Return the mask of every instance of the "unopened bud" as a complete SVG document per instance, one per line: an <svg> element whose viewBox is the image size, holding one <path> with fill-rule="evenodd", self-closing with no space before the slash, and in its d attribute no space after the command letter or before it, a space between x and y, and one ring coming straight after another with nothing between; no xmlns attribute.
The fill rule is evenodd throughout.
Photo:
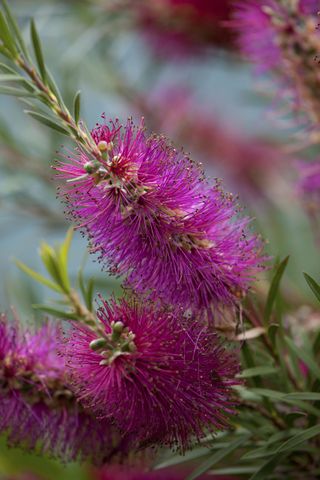
<svg viewBox="0 0 320 480"><path fill-rule="evenodd" d="M113 143L111 142L106 142L105 140L101 140L98 144L98 149L99 147L100 152L109 152L113 147Z"/></svg>
<svg viewBox="0 0 320 480"><path fill-rule="evenodd" d="M89 345L91 349L95 351L99 350L107 345L107 341L103 338L98 338L92 341L91 341Z"/></svg>
<svg viewBox="0 0 320 480"><path fill-rule="evenodd" d="M124 328L124 326L123 322L119 321L118 321L114 323L112 327L112 341L118 341L120 337L123 332Z"/></svg>
<svg viewBox="0 0 320 480"><path fill-rule="evenodd" d="M91 162L86 162L84 165L84 169L87 173L91 174L97 171L100 165L100 163L99 162L95 162L89 161Z"/></svg>

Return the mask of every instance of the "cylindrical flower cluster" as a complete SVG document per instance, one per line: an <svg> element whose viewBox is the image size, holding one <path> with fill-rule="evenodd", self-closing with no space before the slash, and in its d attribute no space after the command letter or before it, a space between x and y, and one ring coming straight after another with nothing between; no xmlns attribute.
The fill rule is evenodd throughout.
<svg viewBox="0 0 320 480"><path fill-rule="evenodd" d="M138 445L162 445L175 446L183 450L190 446L192 440L202 438L209 432L225 427L228 416L234 412L234 402L231 387L237 383L235 376L238 370L236 356L222 347L214 333L210 333L206 326L194 322L191 326L181 319L176 311L172 312L150 303L140 304L122 299L118 304L114 299L109 303L103 301L97 313L101 327L98 333L76 323L64 349L67 360L66 364L73 380L72 384L78 398L100 418L112 420L125 435L134 431Z"/></svg>
<svg viewBox="0 0 320 480"><path fill-rule="evenodd" d="M315 67L315 58L320 52L320 37L318 29L318 18L319 2L315 0L299 0L292 2L282 2L274 0L248 0L244 2L238 2L232 23L233 27L238 31L240 49L257 67L258 72L263 73L269 72L276 76L279 86L277 100L288 101L298 123L307 126L312 129L312 141L318 140L318 134L315 130L320 126L320 107L318 94L320 83L319 73Z"/></svg>
<svg viewBox="0 0 320 480"><path fill-rule="evenodd" d="M7 434L9 444L13 446L20 445L59 457L66 461L89 459L95 463L101 463L113 457L119 458L127 454L127 439L122 440L110 421L97 420L80 405L68 385L66 371L63 359L58 354L58 339L60 335L57 327L48 323L35 332L20 330L16 323L11 322L2 314L0 324L0 432Z"/></svg>
<svg viewBox="0 0 320 480"><path fill-rule="evenodd" d="M93 251L98 251L102 262L107 264L112 272L126 276L126 281L136 292L154 296L168 303L197 311L222 305L234 305L245 295L256 273L262 269L261 249L263 244L248 228L250 220L239 215L239 209L233 196L224 192L219 181L209 184L200 167L181 151L177 151L161 136L147 136L142 125L136 127L129 121L124 127L117 122L97 125L91 134L104 155L100 162L93 161L81 150L69 155L55 167L66 183L61 188L69 213L89 238Z"/></svg>

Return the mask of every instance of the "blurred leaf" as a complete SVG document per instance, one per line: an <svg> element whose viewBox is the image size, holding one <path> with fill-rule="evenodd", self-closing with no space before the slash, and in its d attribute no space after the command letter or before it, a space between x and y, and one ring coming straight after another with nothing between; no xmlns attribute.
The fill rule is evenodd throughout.
<svg viewBox="0 0 320 480"><path fill-rule="evenodd" d="M163 460L159 463L155 465L154 470L165 468L172 466L177 465L188 462L188 461L195 460L204 456L208 456L210 454L210 450L209 449L205 447L200 447L202 448L195 448L187 452L183 455L175 455L171 456L167 459Z"/></svg>
<svg viewBox="0 0 320 480"><path fill-rule="evenodd" d="M29 55L23 38L21 34L20 29L14 17L11 12L7 2L7 0L2 0L2 4L5 12L8 24L14 34L17 41L20 47L20 48L26 59L29 59Z"/></svg>
<svg viewBox="0 0 320 480"><path fill-rule="evenodd" d="M320 393L316 392L296 392L292 393L286 394L284 398L288 400L292 399L293 400L298 400L315 401L320 400Z"/></svg>
<svg viewBox="0 0 320 480"><path fill-rule="evenodd" d="M19 260L15 260L16 265L24 272L32 278L39 283L44 285L53 290L59 293L63 293L61 287L57 284L46 278L29 267L20 261Z"/></svg>
<svg viewBox="0 0 320 480"><path fill-rule="evenodd" d="M56 309L56 308L41 304L33 304L32 307L37 310L41 310L41 311L49 314L62 319L77 320L78 320L79 317L75 314Z"/></svg>
<svg viewBox="0 0 320 480"><path fill-rule="evenodd" d="M35 24L33 18L31 21L30 27L32 43L39 70L41 78L45 84L47 79L45 64L43 56L41 44Z"/></svg>
<svg viewBox="0 0 320 480"><path fill-rule="evenodd" d="M277 450L277 452L285 452L291 450L293 450L300 445L305 443L308 439L309 440L314 437L320 435L320 425L316 425L312 427L297 434L288 440L280 446Z"/></svg>
<svg viewBox="0 0 320 480"><path fill-rule="evenodd" d="M52 247L46 243L42 241L39 251L41 259L48 272L55 281L61 288L62 291L66 291L66 288L62 279L57 257L56 253Z"/></svg>
<svg viewBox="0 0 320 480"><path fill-rule="evenodd" d="M285 337L285 341L291 352L294 354L303 361L312 373L317 379L320 379L320 368L317 362L311 355L309 352L305 351L303 347L298 347L293 341L293 340L288 337Z"/></svg>
<svg viewBox="0 0 320 480"><path fill-rule="evenodd" d="M1 85L0 88L0 94L11 96L20 97L32 97L36 98L37 96L38 95L33 92L28 91L21 89L19 89L14 87Z"/></svg>
<svg viewBox="0 0 320 480"><path fill-rule="evenodd" d="M248 435L243 435L239 438L230 443L228 447L222 450L217 451L212 455L202 464L191 473L185 480L193 480L197 478L201 475L205 473L212 467L217 463L229 455L240 447L245 444L250 437L249 433Z"/></svg>
<svg viewBox="0 0 320 480"><path fill-rule="evenodd" d="M4 16L2 12L0 10L0 37L2 40L4 44L14 57L16 57L17 53L17 52L14 40L9 28L7 21Z"/></svg>
<svg viewBox="0 0 320 480"><path fill-rule="evenodd" d="M282 458L283 458L284 454L278 453L268 460L251 476L249 480L265 480L274 470Z"/></svg>
<svg viewBox="0 0 320 480"><path fill-rule="evenodd" d="M316 281L309 275L306 273L303 274L310 288L311 289L318 300L320 303L320 287Z"/></svg>
<svg viewBox="0 0 320 480"><path fill-rule="evenodd" d="M78 124L80 117L80 107L81 97L81 93L79 90L75 95L73 104L74 116L74 117L76 124Z"/></svg>
<svg viewBox="0 0 320 480"><path fill-rule="evenodd" d="M280 264L277 269L275 274L272 280L267 299L265 307L264 316L264 321L265 325L268 325L271 315L273 308L274 303L277 295L281 279L285 270L289 260L289 256L287 256Z"/></svg>
<svg viewBox="0 0 320 480"><path fill-rule="evenodd" d="M71 243L73 236L73 228L71 227L68 231L66 237L64 241L61 245L58 251L59 265L60 274L65 288L65 290L69 292L71 289L70 281L68 273L68 259L70 248Z"/></svg>
<svg viewBox="0 0 320 480"><path fill-rule="evenodd" d="M267 331L270 340L273 346L273 348L276 344L276 337L279 330L279 324L272 323L268 328L268 333Z"/></svg>
<svg viewBox="0 0 320 480"><path fill-rule="evenodd" d="M278 369L274 367L270 366L262 366L260 367L255 367L243 370L240 374L237 375L238 378L249 378L257 376L261 376L278 373Z"/></svg>
<svg viewBox="0 0 320 480"><path fill-rule="evenodd" d="M57 123L52 119L44 114L36 112L36 111L25 110L24 112L29 115L33 118L41 123L46 126L64 135L69 136L69 131Z"/></svg>

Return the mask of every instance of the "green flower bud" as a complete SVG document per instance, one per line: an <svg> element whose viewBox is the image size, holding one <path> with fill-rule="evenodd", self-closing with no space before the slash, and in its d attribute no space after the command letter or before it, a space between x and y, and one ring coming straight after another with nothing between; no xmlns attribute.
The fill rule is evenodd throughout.
<svg viewBox="0 0 320 480"><path fill-rule="evenodd" d="M106 347L107 343L106 339L102 338L98 338L92 341L91 341L89 345L92 350L96 351Z"/></svg>

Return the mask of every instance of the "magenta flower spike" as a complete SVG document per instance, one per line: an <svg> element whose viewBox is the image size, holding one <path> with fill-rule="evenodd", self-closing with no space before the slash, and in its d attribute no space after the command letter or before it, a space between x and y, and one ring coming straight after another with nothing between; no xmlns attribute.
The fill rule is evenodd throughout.
<svg viewBox="0 0 320 480"><path fill-rule="evenodd" d="M67 211L89 238L92 250L99 252L101 261L115 274L126 276L127 282L136 292L155 296L169 303L196 310L208 309L221 304L234 305L248 290L257 272L263 268L261 255L262 243L248 228L249 218L241 217L233 195L225 193L217 180L211 186L205 178L202 169L182 152L175 149L161 136L147 136L142 125L136 127L129 121L125 126L115 123L97 125L91 134L104 155L100 163L92 160L81 149L69 155L56 166L60 179L65 181L59 192L65 199Z"/></svg>
<svg viewBox="0 0 320 480"><path fill-rule="evenodd" d="M155 304L150 303L138 304L134 301L121 300L118 304L114 299L109 303L103 301L97 313L101 326L101 333L97 334L86 327L75 324L63 350L75 394L84 405L102 419L112 419L124 434L134 432L138 446L154 446L165 445L179 448L182 452L191 445L192 440L203 438L209 433L225 427L228 423L228 418L235 410L232 386L238 383L235 377L238 370L236 355L227 352L218 342L216 335L208 331L207 327L201 326L183 327L177 313L158 308Z"/></svg>
<svg viewBox="0 0 320 480"><path fill-rule="evenodd" d="M51 324L46 324L36 332L21 332L15 323L10 323L2 314L0 324L0 432L7 434L9 445L32 449L58 457L66 461L89 459L95 463L99 464L118 456L127 455L129 445L126 438L121 439L110 422L97 420L89 414L79 405L67 384L63 359L57 355L59 330Z"/></svg>

